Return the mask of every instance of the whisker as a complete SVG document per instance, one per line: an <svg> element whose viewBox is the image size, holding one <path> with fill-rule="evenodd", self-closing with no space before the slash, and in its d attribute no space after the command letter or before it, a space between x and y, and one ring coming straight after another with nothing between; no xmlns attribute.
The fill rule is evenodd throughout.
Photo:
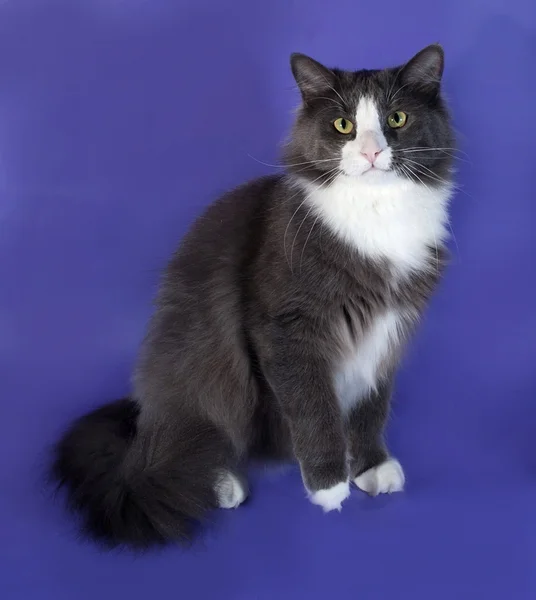
<svg viewBox="0 0 536 600"><path fill-rule="evenodd" d="M399 76L402 71L402 69L398 69L395 77L388 91L387 96L387 102L390 103L391 101L392 94L394 87L396 84L398 80Z"/></svg>
<svg viewBox="0 0 536 600"><path fill-rule="evenodd" d="M338 96L342 103L342 107L345 107L346 105L346 104L344 100L340 94L328 83L328 87Z"/></svg>
<svg viewBox="0 0 536 600"><path fill-rule="evenodd" d="M328 80L321 71L317 68L316 69L317 71L327 85L329 89L331 89L338 97L341 101L342 103L343 108L346 104L344 100L340 94L331 86Z"/></svg>
<svg viewBox="0 0 536 600"><path fill-rule="evenodd" d="M471 164L470 160L467 158L463 158L455 155L456 149L444 148L423 147L421 148L417 147L415 148L397 149L396 152L404 154L420 153L425 152L440 152L454 159ZM431 155L425 158L438 158L435 156ZM466 153L459 151L459 152L468 156Z"/></svg>
<svg viewBox="0 0 536 600"><path fill-rule="evenodd" d="M302 271L302 266L305 249L314 228L321 215L319 213L314 221L312 226L306 239L304 245L302 249L300 260L300 274Z"/></svg>
<svg viewBox="0 0 536 600"><path fill-rule="evenodd" d="M302 270L302 265L305 249L306 247L313 230L317 222L320 217L320 213L319 213L316 218L312 225L308 235L303 246L300 258L300 274ZM339 172L337 171L326 183L330 184L339 176Z"/></svg>
<svg viewBox="0 0 536 600"><path fill-rule="evenodd" d="M318 97L315 99L321 99L330 101L337 105L341 110L344 110L344 106L339 102L336 100L332 98L326 97Z"/></svg>
<svg viewBox="0 0 536 600"><path fill-rule="evenodd" d="M454 161L467 163L470 164L468 160L452 155L444 153L443 156L428 154L422 154L418 155L411 153L405 153L398 151L404 160L410 157L417 158L424 163L423 166L427 163L429 164L434 163L439 159L447 156Z"/></svg>
<svg viewBox="0 0 536 600"><path fill-rule="evenodd" d="M403 149L406 150L443 150L457 152L469 156L467 153L457 148L453 147L439 147L423 146L417 147L419 146L415 147L410 147Z"/></svg>
<svg viewBox="0 0 536 600"><path fill-rule="evenodd" d="M288 230L293 219L305 202L309 199L313 192L307 194L295 211L291 217L288 223L283 236L284 254L290 269L292 272L292 267L287 254L286 245L286 237L288 233ZM314 183L326 175L330 174L336 170L338 170L338 166L337 166L330 170L326 173L322 173L319 177L315 178L311 183ZM294 194L286 200L286 203L290 202L294 198L303 190L300 189Z"/></svg>
<svg viewBox="0 0 536 600"><path fill-rule="evenodd" d="M434 240L436 260L436 273L438 276L440 271L439 266L439 255L438 244L437 239L434 232ZM414 173L413 174L430 193L431 193L431 191L429 187ZM406 169L406 167L411 174L411 168L407 165L402 165L402 168ZM428 217L428 211L425 207L425 210Z"/></svg>
<svg viewBox="0 0 536 600"><path fill-rule="evenodd" d="M417 171L421 175L426 178L428 178L441 184L449 187L457 191L461 192L465 194L470 198L473 198L462 187L440 177L427 167L417 162L407 158L405 158L406 163L409 162L416 166L412 166L412 171ZM421 170L422 169L426 169L426 172ZM406 164L407 167L411 166Z"/></svg>
<svg viewBox="0 0 536 600"><path fill-rule="evenodd" d="M446 185L450 185L450 182L442 178L435 173L429 168L414 160L408 158L404 158L405 161L413 164L420 168L425 169L426 173L421 171L421 175L422 174Z"/></svg>
<svg viewBox="0 0 536 600"><path fill-rule="evenodd" d="M292 243L290 255L290 264L291 272L293 272L292 262L293 250L297 237L301 228L309 215L311 211L314 207L312 205L311 207L300 224L296 232ZM320 184L317 189L312 191L308 194L304 200L304 202L309 199L317 191L328 185L335 178L331 177L325 181ZM338 175L338 167L331 170L331 172L335 171L335 177ZM302 201L299 208L303 205Z"/></svg>
<svg viewBox="0 0 536 600"><path fill-rule="evenodd" d="M389 103L392 104L396 101L395 100L399 94L402 90L410 85L410 83L407 83L398 88L398 89L394 95L390 98Z"/></svg>
<svg viewBox="0 0 536 600"><path fill-rule="evenodd" d="M309 215L314 208L314 205L311 205L310 207L299 226L296 232L292 243L290 255L290 263L292 266L293 249L294 248L297 237L304 223L307 219ZM291 265L291 271L293 271L292 267Z"/></svg>
<svg viewBox="0 0 536 600"><path fill-rule="evenodd" d="M337 161L341 159L338 158L320 159L312 161L306 161L298 163L274 164L267 163L260 160L248 153L247 155L248 157L265 166L276 168L283 168L299 166L305 165L309 165L309 166L321 163Z"/></svg>
<svg viewBox="0 0 536 600"><path fill-rule="evenodd" d="M286 238L288 231L290 225L295 216L302 206L307 200L309 196L306 196L299 205L291 217L287 225L283 238L284 249L285 257L289 266L292 272L292 267L288 257L287 255L286 244ZM297 195L296 193L294 196Z"/></svg>

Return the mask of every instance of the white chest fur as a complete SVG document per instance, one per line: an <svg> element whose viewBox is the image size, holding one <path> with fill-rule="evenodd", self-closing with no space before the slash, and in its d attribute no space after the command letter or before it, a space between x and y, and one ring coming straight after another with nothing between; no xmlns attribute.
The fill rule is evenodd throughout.
<svg viewBox="0 0 536 600"><path fill-rule="evenodd" d="M370 327L365 330L357 345L348 345L348 352L335 367L334 382L337 395L343 413L347 413L354 404L377 386L378 375L389 356L398 346L401 339L403 324L400 314L394 310L390 310L374 319Z"/></svg>
<svg viewBox="0 0 536 600"><path fill-rule="evenodd" d="M320 216L324 224L336 235L358 250L362 255L375 259L387 258L400 273L422 269L428 256L428 247L437 247L447 238L447 206L451 191L448 187L430 188L396 176L392 173L371 173L359 178L342 175L327 188L301 180L300 184L307 192L307 201Z"/></svg>
<svg viewBox="0 0 536 600"><path fill-rule="evenodd" d="M301 181L300 185L305 188L308 202L320 217L323 223L335 235L370 259L388 259L399 277L426 268L430 248L438 247L447 238L447 206L451 191L448 187L434 189L398 177L392 172L367 175L359 178L340 176L327 188ZM405 323L400 311L394 308L377 316L358 338L357 343L347 343L347 351L334 367L334 382L342 411L347 412L357 402L377 386L379 376L385 363L400 344Z"/></svg>

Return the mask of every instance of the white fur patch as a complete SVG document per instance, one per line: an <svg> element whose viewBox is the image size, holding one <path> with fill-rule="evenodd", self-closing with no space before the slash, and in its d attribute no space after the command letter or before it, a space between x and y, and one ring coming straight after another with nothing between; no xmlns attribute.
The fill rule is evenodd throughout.
<svg viewBox="0 0 536 600"><path fill-rule="evenodd" d="M236 508L243 503L247 496L247 491L237 477L233 474L226 471L216 485L215 489L218 499L218 504L220 508L231 509Z"/></svg>
<svg viewBox="0 0 536 600"><path fill-rule="evenodd" d="M447 237L447 225L448 221L447 206L451 191L447 188L430 188L399 177L392 172L384 173L378 172L369 177L368 173L360 177L341 175L327 188L301 180L307 194L307 199L327 227L338 237L371 259L389 259L397 271L402 274L425 268L430 247L438 247Z"/></svg>
<svg viewBox="0 0 536 600"><path fill-rule="evenodd" d="M405 482L405 478L403 470L399 462L392 458L379 465L366 471L357 477L354 481L355 485L360 489L370 495L375 496L379 494L399 492L403 490Z"/></svg>
<svg viewBox="0 0 536 600"><path fill-rule="evenodd" d="M398 345L401 331L401 315L396 311L388 311L384 314L379 316L365 332L358 346L352 349L336 368L335 373L335 387L340 406L343 414L348 413L354 405L370 391L376 388L377 378L377 371L387 356L392 346Z"/></svg>
<svg viewBox="0 0 536 600"><path fill-rule="evenodd" d="M349 482L345 481L337 484L331 488L314 492L310 494L310 499L313 504L321 506L325 513L334 510L340 511L342 508L342 503L350 494Z"/></svg>

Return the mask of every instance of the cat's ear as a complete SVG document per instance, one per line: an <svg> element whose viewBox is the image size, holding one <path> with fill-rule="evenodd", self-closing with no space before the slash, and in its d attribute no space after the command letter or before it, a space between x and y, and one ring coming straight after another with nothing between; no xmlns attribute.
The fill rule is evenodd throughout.
<svg viewBox="0 0 536 600"><path fill-rule="evenodd" d="M305 55L298 53L291 54L290 60L292 72L299 88L303 99L305 102L310 99L323 94L328 90L333 88L335 81L335 74L329 69L313 59Z"/></svg>
<svg viewBox="0 0 536 600"><path fill-rule="evenodd" d="M442 48L439 44L433 44L425 48L416 54L402 69L402 78L409 84L413 84L431 93L437 93L439 90L444 67L444 52Z"/></svg>

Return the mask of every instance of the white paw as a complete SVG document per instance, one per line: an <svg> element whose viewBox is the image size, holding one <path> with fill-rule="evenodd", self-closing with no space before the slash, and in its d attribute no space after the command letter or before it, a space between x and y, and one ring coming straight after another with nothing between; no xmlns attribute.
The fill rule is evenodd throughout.
<svg viewBox="0 0 536 600"><path fill-rule="evenodd" d="M329 489L325 489L310 493L310 499L313 504L321 506L325 513L334 510L340 511L342 507L342 503L350 494L349 482L345 481L337 484Z"/></svg>
<svg viewBox="0 0 536 600"><path fill-rule="evenodd" d="M227 509L236 508L243 503L247 496L247 490L242 482L235 475L230 472L224 472L215 487L219 507Z"/></svg>
<svg viewBox="0 0 536 600"><path fill-rule="evenodd" d="M402 491L404 487L405 479L403 470L399 462L395 459L391 458L377 466L366 471L353 480L357 487L370 495L375 496L379 494L398 492Z"/></svg>

